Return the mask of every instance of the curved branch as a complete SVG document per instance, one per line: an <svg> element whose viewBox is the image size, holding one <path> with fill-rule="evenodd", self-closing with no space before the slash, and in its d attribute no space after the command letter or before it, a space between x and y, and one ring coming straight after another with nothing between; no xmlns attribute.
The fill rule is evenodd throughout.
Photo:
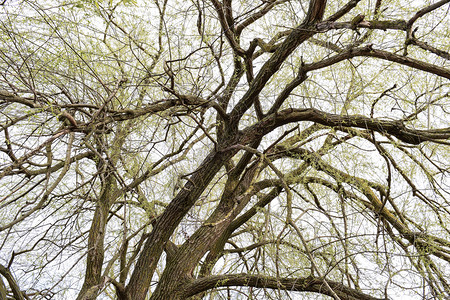
<svg viewBox="0 0 450 300"><path fill-rule="evenodd" d="M347 127L354 127L372 130L382 134L389 134L406 143L411 144L419 144L425 141L430 141L439 142L439 140L445 140L450 138L450 127L448 128L429 130L419 130L408 128L400 121L396 120L391 121L375 118L371 118L360 115L354 115L344 116L325 112L312 108L304 109L287 109L271 115L262 120L256 124L247 128L243 131L240 139L241 143L247 143L257 137L263 136L278 127L292 122L309 121L336 128Z"/></svg>
<svg viewBox="0 0 450 300"><path fill-rule="evenodd" d="M188 180L186 184L169 204L154 224L154 228L150 234L137 261L129 282L126 288L127 292L132 299L144 299L150 285L152 276L156 268L164 246L182 219L206 188L207 186L223 165L227 161L238 151L233 150L226 153L222 152L211 152L204 160Z"/></svg>
<svg viewBox="0 0 450 300"><path fill-rule="evenodd" d="M43 168L34 170L30 170L23 168L16 170L11 171L8 175L15 175L23 173L25 173L29 176L32 176L44 174L48 172L53 173L57 171L65 166L65 161L61 161L50 167ZM95 156L94 152L90 151L82 153L81 153L71 157L69 162L70 164L74 162L79 161L85 158L89 158L91 159L95 157Z"/></svg>
<svg viewBox="0 0 450 300"><path fill-rule="evenodd" d="M265 288L303 292L312 292L330 296L330 291L324 288L325 280L337 295L343 299L360 300L379 300L385 298L377 298L366 294L360 291L344 285L338 282L331 281L320 278L307 277L289 278L281 278L259 275L237 274L233 274L229 275L220 275L204 277L193 281L184 287L183 296L188 297L213 288L232 286L241 286L261 288Z"/></svg>
<svg viewBox="0 0 450 300"><path fill-rule="evenodd" d="M450 53L446 51L442 50L432 46L425 42L423 42L414 37L411 38L407 40L407 42L408 45L415 45L426 51L428 51L443 58L447 60L450 60Z"/></svg>
<svg viewBox="0 0 450 300"><path fill-rule="evenodd" d="M239 36L246 27L247 27L271 11L274 6L277 5L287 2L287 0L283 0L279 1L267 1L266 3L262 9L254 13L238 25L236 27L236 34Z"/></svg>
<svg viewBox="0 0 450 300"><path fill-rule="evenodd" d="M212 3L218 15L219 20L221 24L221 26L228 41L234 52L240 56L241 56L245 55L245 51L241 48L238 42L235 37L235 32L233 24L229 24L230 19L226 17L229 16L229 9L227 13L227 8L223 8L225 7L217 0L212 0Z"/></svg>
<svg viewBox="0 0 450 300"><path fill-rule="evenodd" d="M387 29L396 30L403 30L403 31L407 30L407 25L406 21L402 20L385 20L381 21L377 20L363 20L355 24L352 22L335 22L325 21L317 24L317 29L321 31L325 31L333 29L348 29L365 28L370 29L389 30Z"/></svg>
<svg viewBox="0 0 450 300"><path fill-rule="evenodd" d="M12 164L5 168L0 171L2 171L0 174L0 179L10 174L13 170L15 168L19 166L23 163L29 158L31 157L47 145L50 144L55 140L60 137L70 132L67 128L56 133L50 138L31 151L27 153L12 163Z"/></svg>
<svg viewBox="0 0 450 300"><path fill-rule="evenodd" d="M450 79L450 69L448 69L435 65L422 61L417 60L412 58L402 56L392 53L386 51L373 49L371 44L363 47L357 48L352 48L327 59L322 60L322 61L310 64L306 64L303 68L304 71L310 71L319 69L328 66L332 65L341 61L349 59L355 57L363 56L368 57L374 57L408 66L412 68L420 70L440 76L445 78Z"/></svg>
<svg viewBox="0 0 450 300"><path fill-rule="evenodd" d="M414 22L421 17L430 12L450 2L450 0L442 0L438 2L437 2L422 9L417 12L408 22L408 27L411 27Z"/></svg>
<svg viewBox="0 0 450 300"><path fill-rule="evenodd" d="M362 0L351 0L335 13L328 18L327 21L335 21L339 19L345 15L349 12L355 7L357 6L357 4Z"/></svg>
<svg viewBox="0 0 450 300"><path fill-rule="evenodd" d="M445 78L450 79L450 69L443 68L426 62L395 54L385 51L373 49L369 51L365 50L354 56L361 56L374 57L389 61L394 62L414 68L420 70L440 76Z"/></svg>
<svg viewBox="0 0 450 300"><path fill-rule="evenodd" d="M279 69L288 56L301 44L317 32L311 28L315 25L314 24L322 19L326 5L326 0L311 0L309 10L304 22L294 29L280 45L275 52L270 58L262 67L255 78L247 91L230 113L230 118L231 130L237 130L239 120L243 115L251 106L268 81Z"/></svg>
<svg viewBox="0 0 450 300"><path fill-rule="evenodd" d="M4 90L0 90L0 100L7 102L13 102L22 104L27 106L31 108L37 108L41 106L39 105L32 100L34 99L29 98L21 97L9 92Z"/></svg>
<svg viewBox="0 0 450 300"><path fill-rule="evenodd" d="M406 239L419 250L422 246L423 249L428 249L429 253L450 263L450 252L447 248L450 244L450 242L444 239L425 233L411 231L403 220L402 215L388 210L383 202L375 194L372 189L372 183L362 178L352 176L332 166L321 159L317 154L301 148L288 150L292 153L295 153L299 157L310 164L316 169L324 172L335 179L338 182L344 182L356 186L365 196L369 201L369 203L365 202L362 203L376 214L381 216L387 221L399 232L402 237ZM386 192L382 193L386 196Z"/></svg>

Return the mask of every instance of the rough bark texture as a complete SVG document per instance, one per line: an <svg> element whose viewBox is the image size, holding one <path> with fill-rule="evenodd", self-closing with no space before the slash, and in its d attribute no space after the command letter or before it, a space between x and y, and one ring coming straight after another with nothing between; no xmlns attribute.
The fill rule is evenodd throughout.
<svg viewBox="0 0 450 300"><path fill-rule="evenodd" d="M190 209L212 179L222 166L224 162L232 156L233 152L230 151L226 153L220 153L214 152L210 154L191 177L191 178L167 207L164 212L158 219L143 248L135 267L129 283L127 286L127 293L131 299L145 299L153 273L166 243L181 220Z"/></svg>
<svg viewBox="0 0 450 300"><path fill-rule="evenodd" d="M145 245L136 265L127 288L127 292L132 299L145 299L151 279L165 244L183 217L189 210L224 163L232 157L234 153L229 150L210 154L180 192L172 201L157 221ZM322 19L326 5L326 0L312 0L306 19L297 29L293 31L263 67L254 80L249 89L230 114L230 131L227 136L229 141L235 139L239 120L252 104L256 95L260 92L272 75L276 72L287 57L302 43L315 33L308 31L312 24ZM173 266L169 264L168 269L165 273L168 279L164 280L163 290L158 290L151 299L162 299L168 294L174 293L179 284L170 284L173 277L182 278L186 276L192 271L192 267L182 265L188 262L197 262L203 255L203 251L195 252L197 256L192 257L193 253L181 253L184 257L180 262L180 266ZM223 226L222 231L218 230L214 236L218 236L227 227ZM227 149L227 145L222 145L220 149ZM173 268L177 271L169 271Z"/></svg>
<svg viewBox="0 0 450 300"><path fill-rule="evenodd" d="M315 293L341 299L382 299L414 289L418 297L449 298L450 285L445 274L450 258L447 191L450 130L447 123L450 73L445 24L450 23L449 0L427 4L416 1L407 9L385 1L348 0L345 4L323 0L296 1L161 1L79 1L73 5L58 0L56 5L26 1L1 4L0 19L13 21L0 23L0 139L5 141L0 146L0 245L5 266L0 265L0 299L56 298L71 295L73 278L81 274L76 300L93 300L115 291L118 300L201 299L214 296L232 298L241 293L253 298L265 294L273 298L290 291ZM66 273L57 261L75 262Z"/></svg>
<svg viewBox="0 0 450 300"><path fill-rule="evenodd" d="M206 278L202 278L194 281L185 288L182 295L185 297L194 295L200 291L210 289L214 287L235 286L245 286L263 288L278 289L280 288L294 291L313 292L332 296L324 287L324 280L322 279L308 277L304 278L280 279L270 277L258 276L254 276L246 274L233 274L235 275L215 276L210 276ZM337 282L328 281L327 283L332 287L340 299L353 300L380 300L385 298L375 298L360 291L348 288Z"/></svg>

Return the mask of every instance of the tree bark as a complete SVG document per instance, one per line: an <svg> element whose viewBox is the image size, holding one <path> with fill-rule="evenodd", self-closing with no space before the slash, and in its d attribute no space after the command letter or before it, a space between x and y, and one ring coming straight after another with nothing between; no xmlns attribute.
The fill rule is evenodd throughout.
<svg viewBox="0 0 450 300"><path fill-rule="evenodd" d="M231 286L243 286L260 288L281 289L279 288L294 291L313 292L332 296L324 287L325 280L321 278L304 277L296 278L277 278L268 276L241 274L235 274L233 275L224 275L210 276L198 279L185 286L182 292L182 296L179 296L177 299L184 299L183 296L186 297L192 296L204 290L220 287ZM386 298L379 298L368 295L358 290L346 286L340 283L327 280L327 283L340 298L340 299L355 300L380 300Z"/></svg>
<svg viewBox="0 0 450 300"><path fill-rule="evenodd" d="M152 231L149 236L138 259L126 291L131 299L140 300L144 300L147 294L151 279L163 250L166 243L182 219L185 215L195 203L206 187L223 165L225 161L229 160L237 151L211 152L176 196L166 208L163 213L157 220Z"/></svg>

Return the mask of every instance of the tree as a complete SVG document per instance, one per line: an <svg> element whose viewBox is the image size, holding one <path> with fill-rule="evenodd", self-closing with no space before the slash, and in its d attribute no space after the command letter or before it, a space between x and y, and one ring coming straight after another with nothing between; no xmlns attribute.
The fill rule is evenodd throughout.
<svg viewBox="0 0 450 300"><path fill-rule="evenodd" d="M340 299L443 299L450 296L449 109L449 1L328 1L324 0L200 1L91 0L87 1L5 1L1 2L0 83L1 118L0 208L0 299L211 299L314 299L318 297Z"/></svg>

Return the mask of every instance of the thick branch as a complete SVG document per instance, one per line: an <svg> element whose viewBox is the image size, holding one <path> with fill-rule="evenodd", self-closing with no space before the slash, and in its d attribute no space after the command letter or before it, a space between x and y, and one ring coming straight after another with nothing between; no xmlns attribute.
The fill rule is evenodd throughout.
<svg viewBox="0 0 450 300"><path fill-rule="evenodd" d="M230 45L233 49L235 53L241 56L242 56L246 53L245 52L240 46L238 42L235 37L234 29L234 25L229 23L230 20L228 20L226 14L229 15L229 11L227 14L227 10L226 6L225 9L220 2L216 0L212 0L212 3L218 15L218 17L225 35Z"/></svg>
<svg viewBox="0 0 450 300"><path fill-rule="evenodd" d="M326 295L330 295L330 292L326 289L324 287L325 280L321 278L303 277L295 278L279 278L259 275L237 274L231 275L220 275L201 278L194 281L184 288L184 296L188 297L213 288L231 286L241 286L261 288L279 289L292 291L307 292L313 292ZM326 280L326 281L333 290L341 299L358 300L374 300L385 299L383 298L378 298L365 294L362 292L344 285L338 282Z"/></svg>
<svg viewBox="0 0 450 300"><path fill-rule="evenodd" d="M265 15L272 10L272 8L276 5L277 5L281 4L289 0L282 0L278 1L267 1L263 8L260 10L252 14L242 22L238 25L236 27L236 34L239 36L243 30L244 29Z"/></svg>
<svg viewBox="0 0 450 300"><path fill-rule="evenodd" d="M4 90L0 90L0 100L7 102L13 102L23 104L29 107L34 108L40 107L40 105L36 104L32 99L28 98L21 97L9 92Z"/></svg>
<svg viewBox="0 0 450 300"><path fill-rule="evenodd" d="M360 56L373 57L379 58L385 60L394 62L443 77L449 79L450 79L450 70L442 67L425 62L391 53L386 51L373 49L371 44L363 47L357 48L352 48L348 50L331 57L315 63L310 64L306 64L303 68L304 72L315 70L335 64L341 61Z"/></svg>
<svg viewBox="0 0 450 300"><path fill-rule="evenodd" d="M20 289L14 278L9 270L10 269L8 269L2 265L0 265L0 274L4 276L8 282L9 285L13 293L14 297L14 299L19 300L23 300L24 298Z"/></svg>
<svg viewBox="0 0 450 300"><path fill-rule="evenodd" d="M145 299L152 277L166 242L185 215L195 203L198 198L225 162L235 154L237 150L224 152L214 152L207 156L203 162L189 179L185 185L167 207L163 213L157 220L145 244L142 252L137 262L129 283L126 289L128 294L131 299L141 300Z"/></svg>
<svg viewBox="0 0 450 300"><path fill-rule="evenodd" d="M326 0L310 0L309 7L307 14L304 21L302 22L305 24L313 24L322 20L325 10L327 2Z"/></svg>
<svg viewBox="0 0 450 300"><path fill-rule="evenodd" d="M345 5L335 13L328 18L327 21L335 21L347 14L350 11L355 7L357 6L357 4L362 0L351 0Z"/></svg>
<svg viewBox="0 0 450 300"><path fill-rule="evenodd" d="M282 125L294 122L307 121L315 122L324 125L337 128L344 127L354 127L372 130L384 134L389 134L408 144L419 144L425 141L445 140L450 138L450 127L441 129L431 130L418 130L405 127L405 125L399 121L395 120L394 121L375 118L371 118L360 115L355 115L345 116L328 113L312 108L305 109L287 109L271 115L252 126L245 129L241 137L241 143L245 144L258 136L262 136Z"/></svg>
<svg viewBox="0 0 450 300"><path fill-rule="evenodd" d="M423 42L415 38L412 38L407 40L407 44L411 45L415 45L425 50L435 54L447 60L450 60L450 53L437 48L432 46L425 42Z"/></svg>
<svg viewBox="0 0 450 300"><path fill-rule="evenodd" d="M356 24L351 23L353 22L331 22L327 21L316 24L317 29L321 31L325 31L333 29L348 29L365 28L370 29L389 30L387 29L396 30L407 30L407 25L406 21L402 20L385 20L381 21L377 20L364 20Z"/></svg>
<svg viewBox="0 0 450 300"><path fill-rule="evenodd" d="M437 2L422 9L417 12L408 22L408 27L411 27L414 22L419 18L432 11L450 2L450 0L442 0L438 2Z"/></svg>
<svg viewBox="0 0 450 300"><path fill-rule="evenodd" d="M316 32L313 28L312 24L322 19L326 4L326 0L311 0L308 14L304 22L291 32L270 58L263 66L256 76L248 90L234 108L230 114L230 119L232 127L231 130L236 130L240 119L245 112L250 108L258 95L265 86L269 79L277 72L281 65L285 60L298 46L316 33Z"/></svg>
<svg viewBox="0 0 450 300"><path fill-rule="evenodd" d="M445 78L450 79L450 69L443 68L426 62L395 54L386 51L378 50L364 50L354 56L363 56L380 58L381 59L394 62L414 68L420 70L440 76Z"/></svg>

